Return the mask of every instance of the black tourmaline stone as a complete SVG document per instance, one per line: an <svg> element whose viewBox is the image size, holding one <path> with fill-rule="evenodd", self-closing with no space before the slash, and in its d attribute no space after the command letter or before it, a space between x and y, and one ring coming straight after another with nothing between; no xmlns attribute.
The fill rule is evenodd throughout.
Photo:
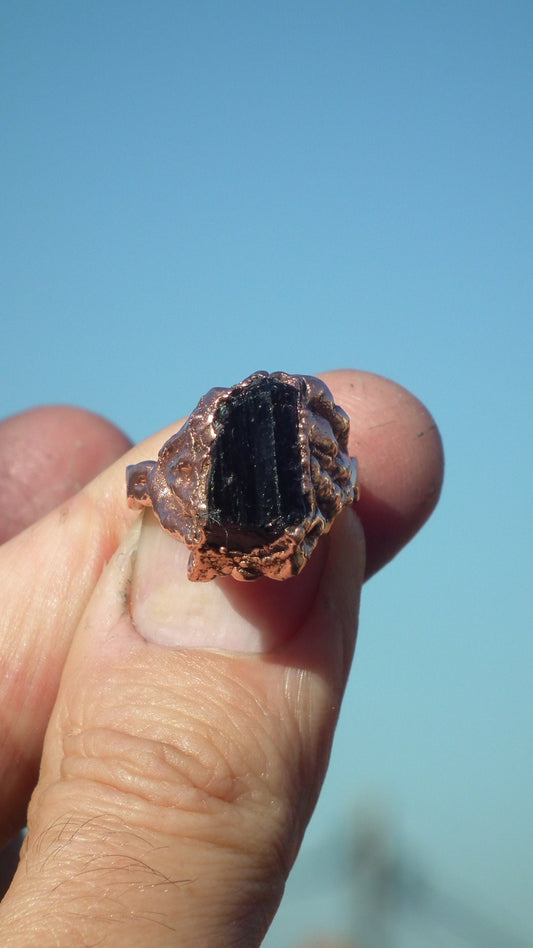
<svg viewBox="0 0 533 948"><path fill-rule="evenodd" d="M280 537L288 526L301 522L309 512L302 486L302 458L298 435L298 392L295 387L271 377L263 377L221 402L215 415L214 424L217 436L213 446L212 463L207 490L208 510L205 538L210 545L246 552Z"/></svg>

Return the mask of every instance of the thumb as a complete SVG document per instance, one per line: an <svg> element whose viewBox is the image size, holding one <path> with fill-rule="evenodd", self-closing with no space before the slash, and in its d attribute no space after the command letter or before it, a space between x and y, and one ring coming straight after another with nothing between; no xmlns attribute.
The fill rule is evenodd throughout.
<svg viewBox="0 0 533 948"><path fill-rule="evenodd" d="M321 786L354 645L360 589L364 573L364 539L355 512L346 509L320 543L302 574L282 584L265 578L249 585L227 579L205 584L188 582L185 567L188 551L159 528L149 513L139 518L105 570L76 633L46 737L41 776L30 805L27 837L19 869L0 910L0 932L9 933L9 945L151 945L254 946L260 943L281 898L284 884Z"/></svg>

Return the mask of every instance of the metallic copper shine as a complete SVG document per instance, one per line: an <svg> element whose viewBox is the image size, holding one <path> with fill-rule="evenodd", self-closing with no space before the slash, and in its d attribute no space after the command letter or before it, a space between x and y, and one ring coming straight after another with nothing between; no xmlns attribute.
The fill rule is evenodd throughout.
<svg viewBox="0 0 533 948"><path fill-rule="evenodd" d="M134 508L151 506L164 529L187 545L191 552L188 565L188 577L194 581L208 581L219 575L232 575L236 578L250 580L265 576L280 580L296 575L302 570L315 548L321 534L327 532L342 509L358 500L357 463L348 453L349 417L335 402L329 388L319 378L283 373L257 372L231 388L213 388L203 397L182 428L163 445L156 460L146 461L127 467L127 492L129 505ZM301 486L309 513L300 523L287 527L280 537L246 552L226 546L215 546L207 542L208 497L207 493L214 446L217 435L215 420L219 406L247 389L259 380L267 378L294 387L297 393L298 417L297 435L302 459Z"/></svg>

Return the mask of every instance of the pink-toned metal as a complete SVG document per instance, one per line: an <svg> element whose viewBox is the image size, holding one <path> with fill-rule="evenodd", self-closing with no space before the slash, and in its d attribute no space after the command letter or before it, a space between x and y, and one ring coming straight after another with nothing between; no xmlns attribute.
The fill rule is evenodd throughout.
<svg viewBox="0 0 533 948"><path fill-rule="evenodd" d="M236 578L250 580L264 576L284 580L299 573L306 564L322 533L327 532L342 509L358 500L357 463L348 452L349 417L335 402L328 387L319 378L283 373L257 372L231 388L213 388L203 397L182 428L163 445L156 460L146 461L127 467L127 493L129 505L134 508L151 506L164 529L187 545L191 551L187 574L192 581L207 581L218 575L232 575ZM308 512L299 523L292 523L270 542L259 543L251 549L238 549L236 544L212 544L208 539L209 498L208 493L216 440L221 431L217 421L221 405L243 395L262 379L293 387L296 393L297 415L297 438L301 460L301 492Z"/></svg>

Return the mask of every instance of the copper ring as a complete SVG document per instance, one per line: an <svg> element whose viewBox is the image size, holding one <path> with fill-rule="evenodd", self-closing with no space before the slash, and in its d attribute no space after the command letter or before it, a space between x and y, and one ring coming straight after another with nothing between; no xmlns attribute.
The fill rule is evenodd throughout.
<svg viewBox="0 0 533 948"><path fill-rule="evenodd" d="M133 509L150 505L165 530L185 543L191 551L187 574L192 581L205 581L224 574L251 581L264 575L281 581L301 572L322 534L328 531L340 510L358 500L357 464L348 451L349 417L335 402L329 389L319 378L283 373L257 372L230 388L212 388L201 400L183 427L163 445L157 458L127 467L127 501Z"/></svg>

